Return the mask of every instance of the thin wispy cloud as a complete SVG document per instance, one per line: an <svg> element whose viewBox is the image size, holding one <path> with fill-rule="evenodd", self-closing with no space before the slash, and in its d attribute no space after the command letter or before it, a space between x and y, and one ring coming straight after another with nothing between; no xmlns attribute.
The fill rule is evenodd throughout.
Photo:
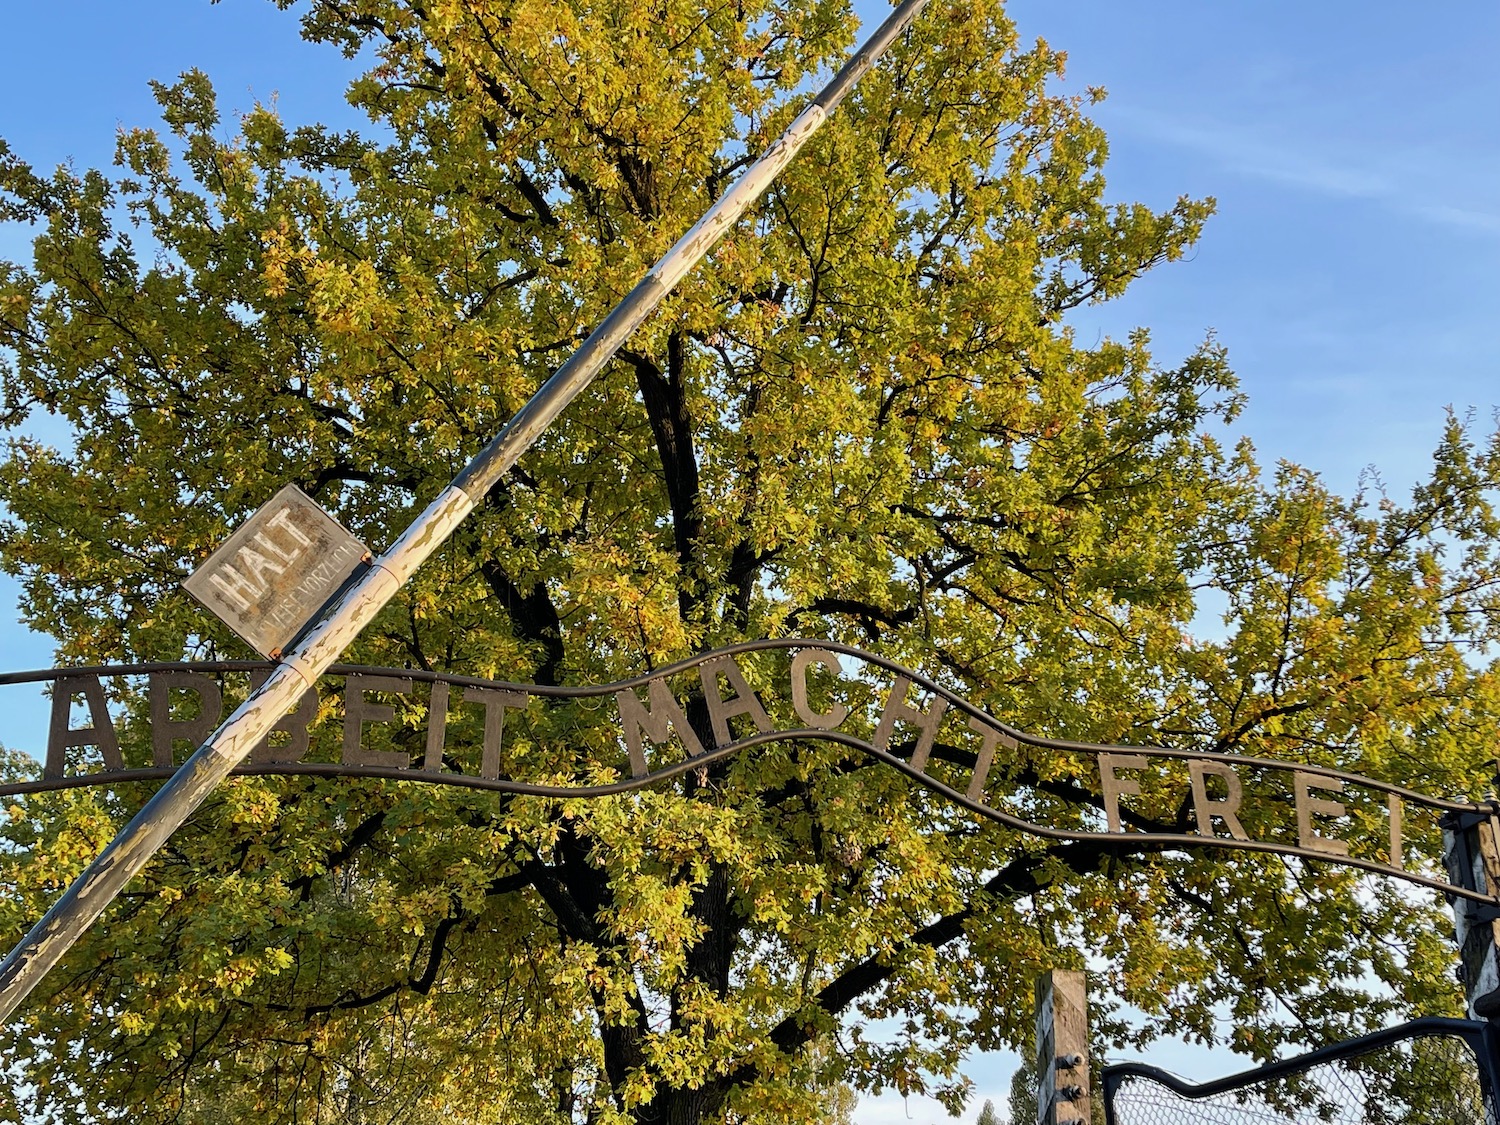
<svg viewBox="0 0 1500 1125"><path fill-rule="evenodd" d="M1448 205L1434 204L1413 206L1411 209L1417 214L1432 221L1446 225L1459 227L1474 231L1500 236L1500 212L1476 210Z"/></svg>
<svg viewBox="0 0 1500 1125"><path fill-rule="evenodd" d="M1370 200L1424 222L1500 237L1500 200L1493 195L1500 169L1479 167L1483 160L1463 164L1437 159L1432 147L1388 150L1378 162L1332 153L1332 145L1320 144L1314 138L1289 136L1270 138L1254 127L1224 120L1186 119L1142 108L1114 105L1112 115L1136 134L1207 157L1229 171L1333 198Z"/></svg>

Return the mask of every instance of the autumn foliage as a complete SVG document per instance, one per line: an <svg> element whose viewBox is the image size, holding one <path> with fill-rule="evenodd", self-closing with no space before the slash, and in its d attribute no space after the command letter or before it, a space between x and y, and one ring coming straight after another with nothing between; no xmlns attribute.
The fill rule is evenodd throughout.
<svg viewBox="0 0 1500 1125"><path fill-rule="evenodd" d="M855 642L940 679L1006 722L1053 737L1238 751L1339 766L1436 794L1480 794L1496 738L1496 447L1453 421L1427 481L1408 497L1337 497L1292 465L1264 474L1228 428L1240 401L1220 346L1160 363L1144 330L1122 341L1074 337L1067 314L1185 253L1212 207L1186 198L1159 210L1106 197L1104 137L1079 102L1054 92L1062 54L1019 42L998 3L935 4L764 198L357 643L350 660L544 683L608 683L743 638L801 635ZM406 783L240 778L191 821L0 1035L11 1078L0 1121L42 1108L60 1121L773 1122L837 1116L841 1083L964 1098L963 1053L1028 1041L1032 975L1059 964L1096 970L1097 991L1141 1013L1111 1034L1223 1037L1254 1055L1457 1003L1441 901L1325 865L1030 839L972 818L836 746L781 744L631 798L574 802L503 798ZM6 149L0 162L0 216L34 225L33 260L0 266L5 452L0 560L26 583L25 613L71 663L246 655L177 583L281 484L296 482L370 544L386 545L792 116L853 39L850 11L840 0L700 6L687 0L312 0L302 34L373 61L349 94L371 117L361 136L283 122L267 107L226 123L202 73L159 86L163 125L123 132L115 171L34 170ZM0 937L9 947L150 792L143 786L16 799L0 833ZM526 735L538 775L588 775L607 729L565 707ZM1059 758L1028 763L1026 802L1052 820L1090 814L1096 788ZM51 448L26 435L38 411L67 420L72 444ZM1146 790L1140 814L1171 819L1179 799Z"/></svg>

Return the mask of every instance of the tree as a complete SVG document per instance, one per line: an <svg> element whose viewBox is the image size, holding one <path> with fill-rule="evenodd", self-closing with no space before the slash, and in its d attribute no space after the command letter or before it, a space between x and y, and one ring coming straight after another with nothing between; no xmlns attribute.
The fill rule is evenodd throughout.
<svg viewBox="0 0 1500 1125"><path fill-rule="evenodd" d="M1039 1120L1039 1076L1031 1054L1023 1055L1022 1063L1012 1074L1008 1099L1009 1120L1014 1125L1031 1125ZM986 1102L986 1109L990 1108Z"/></svg>
<svg viewBox="0 0 1500 1125"><path fill-rule="evenodd" d="M986 1099L975 1125L999 1125L1000 1120L995 1110L992 1100ZM1024 1120L1015 1116L1013 1111L1012 1116L1012 1121L1019 1121Z"/></svg>
<svg viewBox="0 0 1500 1125"><path fill-rule="evenodd" d="M854 641L951 683L1005 722L1070 738L1211 747L1335 764L1435 792L1477 792L1495 729L1493 489L1500 450L1454 420L1427 482L1405 504L1374 493L1343 501L1295 466L1262 478L1246 445L1227 451L1215 435L1240 405L1224 352L1211 340L1176 366L1154 362L1146 333L1087 346L1064 319L1193 244L1211 204L1183 199L1165 211L1105 201L1105 139L1080 104L1048 90L1063 57L1042 43L1024 50L996 2L932 10L725 242L359 641L350 659L554 683L607 683L742 638L798 633ZM823 744L761 749L636 798L582 802L496 799L408 784L238 779L196 816L3 1032L12 1120L30 1108L63 1120L426 1121L751 1122L836 1116L839 1084L927 1091L958 1107L964 1049L1026 1042L1033 974L1092 954L1111 990L1146 1014L1138 1041L1168 1030L1212 1040L1229 1009L1235 1046L1257 1055L1455 1002L1441 904L1332 870L1288 862L1029 840L925 799L893 773ZM0 473L3 564L26 582L26 613L71 663L244 652L177 589L177 581L283 482L296 481L370 543L386 543L803 103L808 78L850 42L846 5L313 0L303 35L375 61L349 93L373 121L365 136L288 125L261 107L227 130L201 73L156 88L166 130L123 133L118 174L35 171L6 149L0 171L3 217L37 225L33 259L0 276L5 423L15 435ZM12 942L148 793L125 787L16 800L4 834L0 936ZM531 722L524 749L547 775L586 777L616 736L566 708ZM1096 801L1064 757L1006 762L1021 806L1076 822ZM38 409L71 423L73 447L51 450L23 435ZM1196 616L1208 590L1224 624L1204 632ZM125 753L146 753L127 717ZM758 674L767 707L787 706Z"/></svg>

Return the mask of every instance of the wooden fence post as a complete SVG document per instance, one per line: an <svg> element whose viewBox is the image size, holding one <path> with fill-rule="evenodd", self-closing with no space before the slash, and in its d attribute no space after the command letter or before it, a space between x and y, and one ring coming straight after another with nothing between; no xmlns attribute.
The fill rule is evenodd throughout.
<svg viewBox="0 0 1500 1125"><path fill-rule="evenodd" d="M1088 1047L1089 1037L1085 973L1078 971L1051 970L1037 978L1035 994L1036 1028L1036 1070L1038 1078L1037 1125L1089 1125L1092 1120Z"/></svg>

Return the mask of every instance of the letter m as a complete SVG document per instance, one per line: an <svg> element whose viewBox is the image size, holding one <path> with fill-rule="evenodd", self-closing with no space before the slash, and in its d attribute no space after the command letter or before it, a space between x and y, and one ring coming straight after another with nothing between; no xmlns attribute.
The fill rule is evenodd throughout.
<svg viewBox="0 0 1500 1125"><path fill-rule="evenodd" d="M666 743L675 729L689 756L698 756L704 753L700 740L692 729L683 710L671 693L664 679L654 679L648 682L649 709L641 703L634 690L625 689L615 693L633 775L640 778L649 772L644 751L643 734L656 744Z"/></svg>

